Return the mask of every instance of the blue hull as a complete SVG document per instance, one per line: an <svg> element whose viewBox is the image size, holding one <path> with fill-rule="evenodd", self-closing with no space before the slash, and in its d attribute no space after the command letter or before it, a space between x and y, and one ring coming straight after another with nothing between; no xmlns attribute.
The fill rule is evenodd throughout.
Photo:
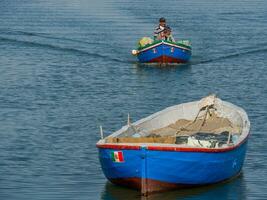
<svg viewBox="0 0 267 200"><path fill-rule="evenodd" d="M163 41L154 45L150 45L149 47L141 49L138 54L138 58L140 62L145 63L185 63L189 61L191 57L191 48L166 42Z"/></svg>
<svg viewBox="0 0 267 200"><path fill-rule="evenodd" d="M142 190L142 193L147 193L174 188L174 186L193 186L210 184L220 182L235 176L240 172L244 161L247 147L247 140L243 144L231 150L222 152L196 152L170 151L150 150L145 147L138 149L125 149L107 148L99 147L99 157L103 172L109 181L119 184L132 186ZM113 162L110 155L115 151L122 151L124 158L124 162Z"/></svg>

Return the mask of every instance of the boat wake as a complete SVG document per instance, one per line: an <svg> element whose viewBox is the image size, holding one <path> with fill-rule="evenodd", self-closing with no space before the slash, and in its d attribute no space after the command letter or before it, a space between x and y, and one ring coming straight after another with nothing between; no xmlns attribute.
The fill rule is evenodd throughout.
<svg viewBox="0 0 267 200"><path fill-rule="evenodd" d="M107 55L89 52L88 49L88 45L93 46L103 46L106 44L103 44L95 42L89 42L73 39L65 38L50 36L40 33L35 33L20 31L16 31L0 30L0 42L5 42L22 45L25 46L41 48L45 48L47 49L59 51L88 56L107 60L117 62L123 63L127 62L127 61L116 58L112 58L112 55ZM76 48L73 48L73 46L77 46L77 43L83 44L79 46L83 49ZM111 47L108 48L112 48L112 52L117 51ZM46 40L42 40L42 38L49 39L48 41ZM67 42L71 42L72 43L67 43ZM40 38L35 38L38 37Z"/></svg>
<svg viewBox="0 0 267 200"><path fill-rule="evenodd" d="M214 62L223 60L228 59L235 58L241 56L253 54L258 53L267 52L267 48L262 48L260 49L256 49L248 51L241 52L237 53L230 54L223 56L222 56L215 58L205 60L196 62L192 61L191 63L192 65L196 65L201 64Z"/></svg>
<svg viewBox="0 0 267 200"><path fill-rule="evenodd" d="M0 28L0 35L3 34L7 35L20 36L36 37L50 39L58 41L76 42L77 43L93 45L105 46L105 47L109 44L106 44L98 42L89 42L82 40L75 39L62 37L51 36L51 35L44 33L29 32L17 30L2 29L2 31Z"/></svg>

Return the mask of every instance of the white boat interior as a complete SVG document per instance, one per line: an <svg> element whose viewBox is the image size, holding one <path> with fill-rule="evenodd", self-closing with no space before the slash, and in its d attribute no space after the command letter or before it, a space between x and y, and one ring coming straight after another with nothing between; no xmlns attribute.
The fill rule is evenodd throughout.
<svg viewBox="0 0 267 200"><path fill-rule="evenodd" d="M246 112L241 108L218 98L214 95L210 95L198 101L180 104L175 106L169 107L163 110L131 124L130 122L119 130L102 140L103 143L129 143L133 144L140 143L168 144L194 147L219 148L236 145L245 139L249 133L250 123Z"/></svg>

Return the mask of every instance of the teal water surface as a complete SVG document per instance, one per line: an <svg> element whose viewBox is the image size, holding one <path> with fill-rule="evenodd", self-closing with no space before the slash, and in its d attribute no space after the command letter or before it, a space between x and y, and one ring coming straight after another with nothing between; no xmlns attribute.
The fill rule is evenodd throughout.
<svg viewBox="0 0 267 200"><path fill-rule="evenodd" d="M0 5L0 186L0 199L6 200L17 199L54 200L65 199L103 199L107 200L128 199L141 199L137 191L123 188L108 183L101 170L95 145L99 138L99 125L103 126L105 136L126 124L128 112L134 121L169 106L198 99L210 93L215 93L223 99L243 107L247 112L251 121L251 135L246 159L241 176L230 182L206 187L162 193L151 196L147 199L267 199L267 139L266 135L267 123L267 70L267 1L263 0L248 1L234 0L208 0L166 1L150 0L146 1L112 0L56 0L1 0ZM139 38L152 35L154 28L160 16L166 17L176 39L190 39L193 47L193 54L191 63L181 66L162 68L138 65L130 53Z"/></svg>

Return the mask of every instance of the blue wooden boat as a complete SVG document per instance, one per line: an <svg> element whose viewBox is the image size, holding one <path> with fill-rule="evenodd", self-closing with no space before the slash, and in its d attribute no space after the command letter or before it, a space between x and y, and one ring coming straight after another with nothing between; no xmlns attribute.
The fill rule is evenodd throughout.
<svg viewBox="0 0 267 200"><path fill-rule="evenodd" d="M131 124L130 122L119 130L109 136L98 141L97 146L99 150L99 157L102 169L107 179L116 184L139 189L143 195L155 192L184 187L190 187L211 184L227 180L238 175L240 173L245 157L250 127L250 123L247 114L243 109L228 102L223 101L214 96L209 96L198 101L176 105L165 109L152 115Z"/></svg>
<svg viewBox="0 0 267 200"><path fill-rule="evenodd" d="M176 43L164 40L159 40L161 41L156 41L151 44L148 44L144 46L138 48L138 50L134 50L133 49L132 54L137 56L139 61L139 62L144 63L188 63L191 57L191 47L189 41L185 40L179 41Z"/></svg>

